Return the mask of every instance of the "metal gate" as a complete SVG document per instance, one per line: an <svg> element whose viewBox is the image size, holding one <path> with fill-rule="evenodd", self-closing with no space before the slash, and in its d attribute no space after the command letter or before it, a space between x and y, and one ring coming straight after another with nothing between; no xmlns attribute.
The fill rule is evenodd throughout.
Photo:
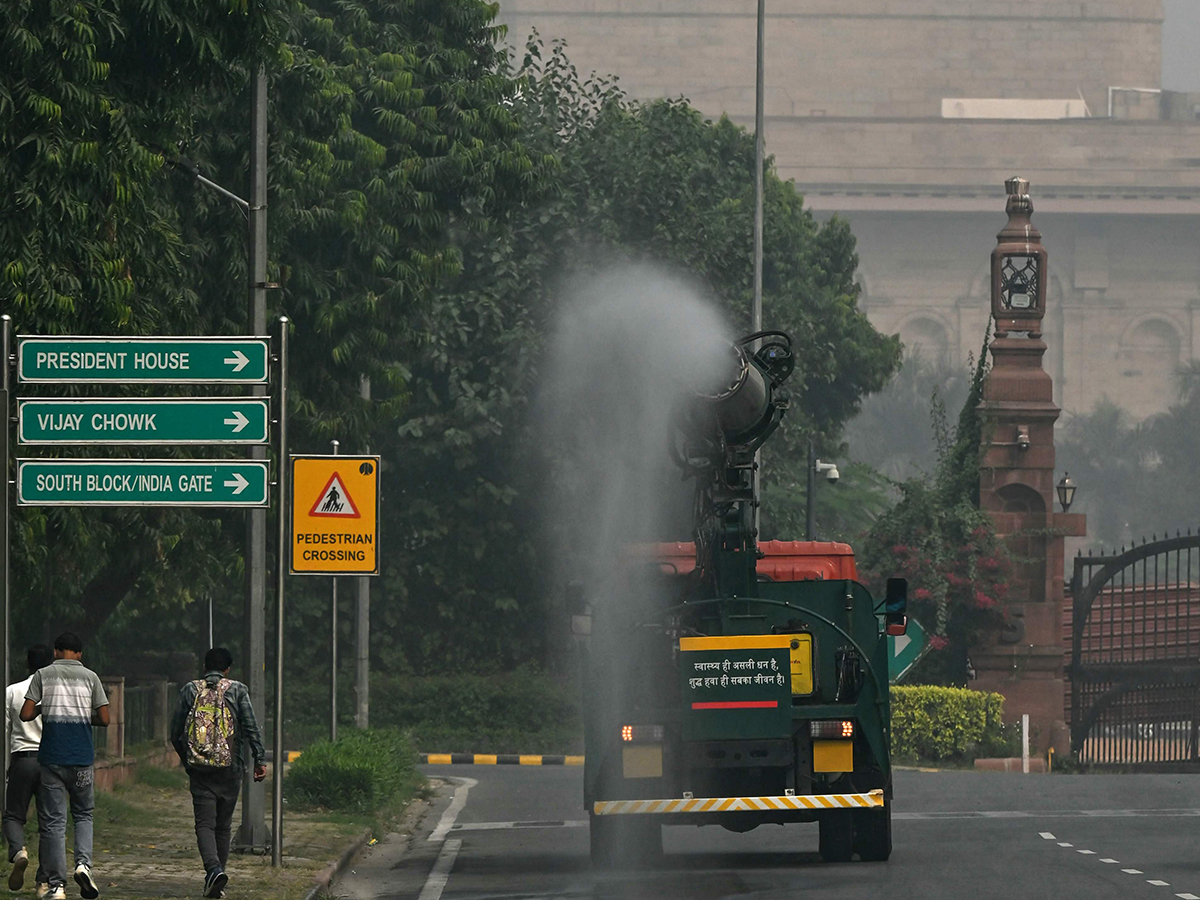
<svg viewBox="0 0 1200 900"><path fill-rule="evenodd" d="M1076 556L1071 584L1069 690L1072 749L1077 761L1087 764L1176 769L1200 767L1197 734L1200 717L1200 589L1200 535L1188 535L1154 540L1111 555Z"/></svg>

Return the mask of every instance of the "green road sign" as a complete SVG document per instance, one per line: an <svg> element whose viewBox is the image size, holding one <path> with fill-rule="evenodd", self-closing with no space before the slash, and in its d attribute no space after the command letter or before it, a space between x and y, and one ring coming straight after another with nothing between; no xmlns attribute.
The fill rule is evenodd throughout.
<svg viewBox="0 0 1200 900"><path fill-rule="evenodd" d="M227 460L164 460L20 459L17 463L17 504L25 506L159 506L182 507L264 507L269 505L268 463L261 461Z"/></svg>
<svg viewBox="0 0 1200 900"><path fill-rule="evenodd" d="M927 636L922 626L910 616L907 621L907 634L900 636L888 636L889 666L889 681L894 684L900 681L928 650Z"/></svg>
<svg viewBox="0 0 1200 900"><path fill-rule="evenodd" d="M107 399L102 400L56 399L18 400L18 441L23 444L262 444L268 441L268 408L266 399L231 398L209 399Z"/></svg>
<svg viewBox="0 0 1200 900"><path fill-rule="evenodd" d="M128 338L104 337L68 338L31 337L18 340L18 381L48 383L264 383L268 380L268 338L187 338L165 337Z"/></svg>

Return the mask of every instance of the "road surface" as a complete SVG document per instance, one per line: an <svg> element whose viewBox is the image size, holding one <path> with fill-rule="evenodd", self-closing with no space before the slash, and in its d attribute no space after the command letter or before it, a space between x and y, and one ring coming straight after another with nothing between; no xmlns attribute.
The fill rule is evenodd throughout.
<svg viewBox="0 0 1200 900"><path fill-rule="evenodd" d="M588 831L581 799L582 770L574 768L440 766L426 768L428 776L454 778L411 841L392 836L375 847L333 891L345 900L506 900L563 898L583 900L782 900L786 898L929 900L1047 897L1057 900L1200 900L1200 775L1028 776L1001 773L900 771L896 773L893 855L889 863L826 864L819 860L817 825L764 826L743 835L712 827L675 826L664 829L664 863L650 871L592 872L588 859Z"/></svg>

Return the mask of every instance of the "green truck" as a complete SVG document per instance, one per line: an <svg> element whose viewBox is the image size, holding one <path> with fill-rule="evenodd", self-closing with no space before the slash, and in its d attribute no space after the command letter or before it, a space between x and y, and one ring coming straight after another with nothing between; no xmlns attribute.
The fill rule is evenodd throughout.
<svg viewBox="0 0 1200 900"><path fill-rule="evenodd" d="M770 542L761 548L756 540L753 478L756 452L775 430L787 406L779 390L793 369L792 341L780 331L751 334L731 347L729 370L717 389L692 396L681 406L673 456L696 487L694 542L630 548L616 587L578 601L573 627L582 643L585 734L584 802L589 814L591 859L597 868L649 863L662 852L661 825L719 825L738 832L773 823L818 822L820 854L826 861L887 860L891 851L891 778L886 634L904 634L907 589L902 579L892 579L881 603L856 581L853 556L846 544Z"/></svg>

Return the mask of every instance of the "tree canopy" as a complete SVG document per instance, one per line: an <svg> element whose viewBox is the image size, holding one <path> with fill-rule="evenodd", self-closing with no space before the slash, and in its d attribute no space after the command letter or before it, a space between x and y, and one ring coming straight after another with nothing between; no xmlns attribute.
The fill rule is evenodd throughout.
<svg viewBox="0 0 1200 900"><path fill-rule="evenodd" d="M376 658L392 669L491 668L547 659L544 637L552 614L544 546L539 543L539 479L547 452L532 414L550 323L570 283L616 265L652 261L704 284L737 332L748 331L752 287L754 139L726 119L707 120L684 100L632 102L607 78L578 76L560 43L548 49L536 38L515 58L503 48L494 5L476 0L287 0L214 4L193 0L16 0L4 14L0 79L0 184L14 199L13 214L0 220L0 299L23 333L178 334L245 331L246 229L238 208L194 182L191 168L238 193L247 194L249 74L262 63L270 79L270 232L272 311L292 318L295 451L323 451L331 438L384 456L383 563L373 621ZM241 514L32 509L18 517L13 558L20 602L17 634L33 638L54 624L76 624L95 634L179 637L181 612L209 595L232 620L240 614ZM899 341L876 333L857 306L855 242L845 221L819 222L767 163L764 320L793 334L800 349L789 418L768 459L766 474L784 498L801 473L810 435L832 444L865 395L880 389L899 362ZM289 620L295 636L307 636L325 613L324 592L308 581L296 589ZM294 666L324 654L311 640L295 641ZM795 523L782 513L771 527L782 537Z"/></svg>

